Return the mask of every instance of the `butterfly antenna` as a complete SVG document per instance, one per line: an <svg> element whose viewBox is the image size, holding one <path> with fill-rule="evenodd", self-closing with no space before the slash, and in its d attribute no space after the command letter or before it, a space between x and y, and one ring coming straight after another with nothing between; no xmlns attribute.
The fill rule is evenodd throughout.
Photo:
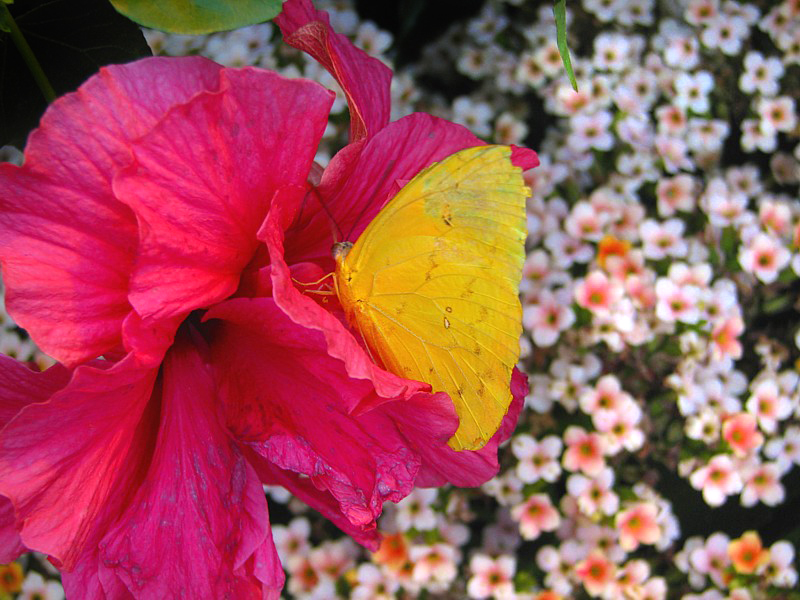
<svg viewBox="0 0 800 600"><path fill-rule="evenodd" d="M357 215L345 239L351 241L350 239L356 226L361 220L368 209L371 206L375 196L374 192L368 202L364 203L361 209ZM380 190L385 183L397 160L393 159L389 161L389 162L383 172L375 188L376 192ZM382 204L379 210L388 202L389 198L386 198Z"/></svg>
<svg viewBox="0 0 800 600"><path fill-rule="evenodd" d="M342 238L342 232L340 227L337 221L334 217L331 211L327 205L320 196L319 194L316 194L316 197L320 205L325 213L329 219L329 224L331 228L331 235L334 240L337 244Z"/></svg>

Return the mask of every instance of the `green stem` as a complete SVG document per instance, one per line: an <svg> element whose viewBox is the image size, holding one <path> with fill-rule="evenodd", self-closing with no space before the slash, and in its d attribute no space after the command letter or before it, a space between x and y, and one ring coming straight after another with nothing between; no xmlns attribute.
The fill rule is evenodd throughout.
<svg viewBox="0 0 800 600"><path fill-rule="evenodd" d="M56 97L55 92L35 56L33 52L4 2L0 2L0 25L7 27L11 37L16 47L29 69L47 102L50 103L54 101Z"/></svg>

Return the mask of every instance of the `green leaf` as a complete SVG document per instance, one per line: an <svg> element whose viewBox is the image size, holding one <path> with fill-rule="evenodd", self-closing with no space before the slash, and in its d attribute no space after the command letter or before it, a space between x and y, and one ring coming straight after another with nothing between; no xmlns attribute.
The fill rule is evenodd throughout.
<svg viewBox="0 0 800 600"><path fill-rule="evenodd" d="M74 90L101 67L108 64L128 62L151 54L139 27L116 12L106 0L24 0L2 6L8 9L43 73L58 96ZM36 127L47 103L28 64L9 34L0 32L0 146L9 143L22 147L30 130Z"/></svg>
<svg viewBox="0 0 800 600"><path fill-rule="evenodd" d="M272 19L281 11L282 4L281 0L133 0L110 0L112 5L123 15L144 26L172 33L189 34L205 34L218 31L234 29L263 22Z"/></svg>
<svg viewBox="0 0 800 600"><path fill-rule="evenodd" d="M557 46L562 59L567 75L574 90L577 91L578 87L571 61L567 43L566 20L566 0L555 0L553 10L555 18L557 33Z"/></svg>

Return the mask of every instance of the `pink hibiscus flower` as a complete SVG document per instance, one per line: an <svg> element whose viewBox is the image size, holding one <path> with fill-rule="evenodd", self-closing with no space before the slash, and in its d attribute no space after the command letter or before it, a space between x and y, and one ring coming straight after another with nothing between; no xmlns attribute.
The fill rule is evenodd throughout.
<svg viewBox="0 0 800 600"><path fill-rule="evenodd" d="M61 568L66 592L81 598L161 598L181 594L194 598L277 598L284 579L271 534L262 483L283 485L364 545L377 549L375 522L384 501L399 501L416 485L478 485L497 472L497 445L510 435L526 391L523 377L516 372L511 383L515 398L500 430L481 451L456 453L446 446L458 423L448 396L380 369L343 322L339 308L305 293L292 280L311 281L332 270L330 217L354 239L401 184L431 163L481 141L460 126L419 113L388 124L390 71L331 30L326 14L314 10L309 0L289 0L277 21L289 43L306 50L330 70L345 91L351 111L351 140L318 179L312 160L327 120L333 93L316 84L255 69L227 69L201 58L151 59L106 68L50 107L27 144L23 168L0 164L0 254L9 312L59 364L41 374L0 355L0 562L9 562L27 548L44 552ZM521 167L533 167L535 154L519 149L512 156Z"/></svg>

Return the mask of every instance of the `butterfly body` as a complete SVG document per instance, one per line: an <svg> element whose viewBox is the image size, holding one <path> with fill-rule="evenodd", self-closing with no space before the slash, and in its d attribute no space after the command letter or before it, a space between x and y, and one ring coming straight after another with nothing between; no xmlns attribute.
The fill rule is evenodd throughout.
<svg viewBox="0 0 800 600"><path fill-rule="evenodd" d="M354 244L339 244L335 250L337 293L349 324L360 332L374 358L389 372L429 383L434 392L447 391L455 405L460 425L450 444L454 449L477 449L483 446L497 429L511 401L510 382L512 370L518 359L521 313L518 292L526 236L525 201L528 194L519 169L510 162L511 149L503 146L484 146L463 150L423 170L387 203Z"/></svg>

